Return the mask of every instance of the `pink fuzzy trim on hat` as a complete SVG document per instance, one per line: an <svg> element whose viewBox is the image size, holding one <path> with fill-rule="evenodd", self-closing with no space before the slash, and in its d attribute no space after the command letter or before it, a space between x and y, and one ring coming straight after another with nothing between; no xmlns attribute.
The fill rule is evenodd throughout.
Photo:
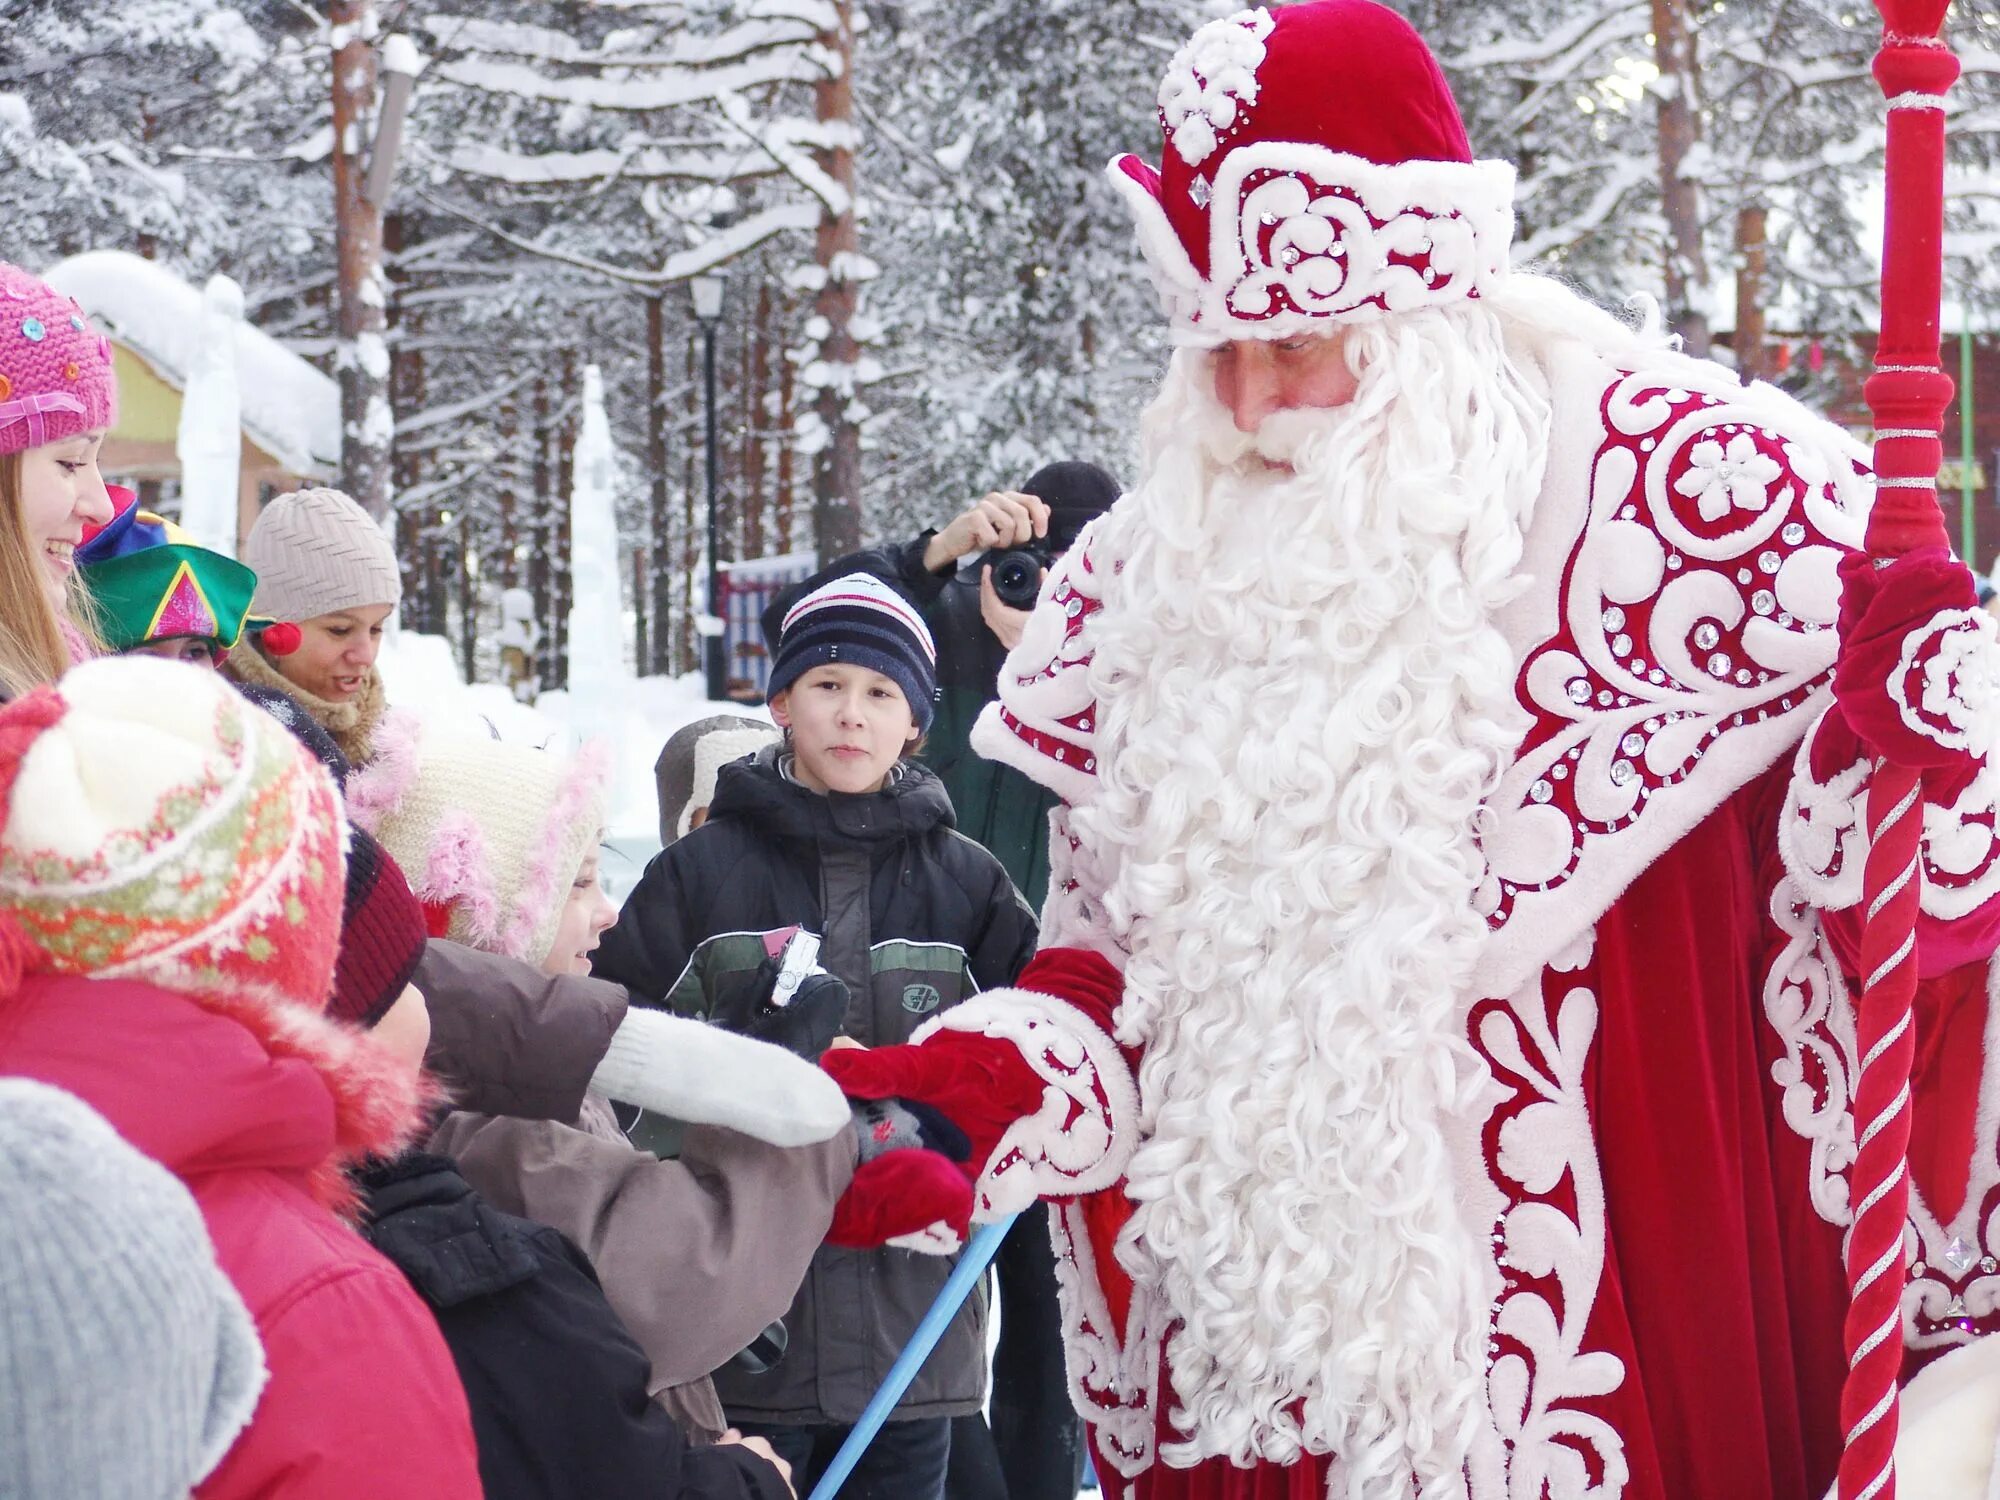
<svg viewBox="0 0 2000 1500"><path fill-rule="evenodd" d="M557 905L564 885L575 880L575 871L558 867L568 834L598 801L609 770L608 746L594 739L583 746L574 758L543 826L514 904L514 913L499 943L499 952L532 963L539 963L544 955L529 951L549 911Z"/></svg>
<svg viewBox="0 0 2000 1500"><path fill-rule="evenodd" d="M454 928L464 921L464 940L477 947L491 949L499 934L500 902L492 880L492 863L482 828L470 814L454 808L441 818L419 884L413 888L419 899L451 905Z"/></svg>
<svg viewBox="0 0 2000 1500"><path fill-rule="evenodd" d="M422 721L413 713L391 708L385 712L373 736L373 755L364 765L354 768L343 791L349 816L370 834L379 836L382 821L396 811L416 781L420 767L419 746L422 735Z"/></svg>

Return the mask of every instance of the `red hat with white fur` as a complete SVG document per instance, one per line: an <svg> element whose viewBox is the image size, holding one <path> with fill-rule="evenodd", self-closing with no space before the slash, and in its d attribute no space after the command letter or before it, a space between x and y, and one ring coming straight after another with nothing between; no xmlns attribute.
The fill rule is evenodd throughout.
<svg viewBox="0 0 2000 1500"><path fill-rule="evenodd" d="M1243 338L1284 339L1363 319L1476 297L1505 275L1513 225L1514 169L1506 163L1474 161L1458 110L1435 58L1407 20L1372 0L1315 0L1272 10L1261 7L1203 25L1172 60L1158 95L1165 143L1158 171L1130 154L1115 159L1109 172L1136 217L1141 245L1180 342L1205 346Z"/></svg>

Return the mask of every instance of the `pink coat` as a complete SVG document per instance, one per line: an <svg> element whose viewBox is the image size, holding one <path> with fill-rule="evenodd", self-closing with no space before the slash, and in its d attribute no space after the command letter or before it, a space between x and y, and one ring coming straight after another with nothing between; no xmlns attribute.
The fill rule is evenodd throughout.
<svg viewBox="0 0 2000 1500"><path fill-rule="evenodd" d="M206 1008L191 999L138 982L37 976L0 1001L0 1072L30 1076L69 1090L93 1105L136 1147L185 1181L204 1214L221 1265L245 1299L264 1343L270 1378L250 1425L196 1495L203 1500L283 1494L289 1500L457 1500L481 1495L468 1408L450 1356L430 1314L399 1273L335 1213L346 1193L336 1163L366 1141L386 1148L407 1124L409 1088L367 1043L351 1045L352 1033L282 1034L249 1002Z"/></svg>

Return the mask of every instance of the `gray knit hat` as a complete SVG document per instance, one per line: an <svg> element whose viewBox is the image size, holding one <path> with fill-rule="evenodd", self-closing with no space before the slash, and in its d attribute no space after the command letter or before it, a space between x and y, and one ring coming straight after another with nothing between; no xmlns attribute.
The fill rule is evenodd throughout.
<svg viewBox="0 0 2000 1500"><path fill-rule="evenodd" d="M0 1078L0 1496L90 1496L102 1500L161 1500L183 1496L215 1469L250 1419L268 1373L251 1316L220 1269L197 1205L176 1177L129 1146L102 1117L76 1097L28 1078Z"/></svg>
<svg viewBox="0 0 2000 1500"><path fill-rule="evenodd" d="M277 497L261 512L245 542L241 560L259 575L250 615L263 620L299 622L338 611L401 602L401 574L389 539L361 506L337 489L312 488Z"/></svg>

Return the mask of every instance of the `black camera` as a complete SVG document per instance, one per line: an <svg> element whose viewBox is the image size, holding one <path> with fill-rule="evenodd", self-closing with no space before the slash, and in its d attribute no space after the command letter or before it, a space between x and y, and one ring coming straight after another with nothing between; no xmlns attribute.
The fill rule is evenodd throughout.
<svg viewBox="0 0 2000 1500"><path fill-rule="evenodd" d="M1055 556L1045 545L1024 544L1009 548L990 551L985 557L985 565L990 566L993 589L1001 603L1018 610L1032 610L1037 601L1046 570Z"/></svg>

